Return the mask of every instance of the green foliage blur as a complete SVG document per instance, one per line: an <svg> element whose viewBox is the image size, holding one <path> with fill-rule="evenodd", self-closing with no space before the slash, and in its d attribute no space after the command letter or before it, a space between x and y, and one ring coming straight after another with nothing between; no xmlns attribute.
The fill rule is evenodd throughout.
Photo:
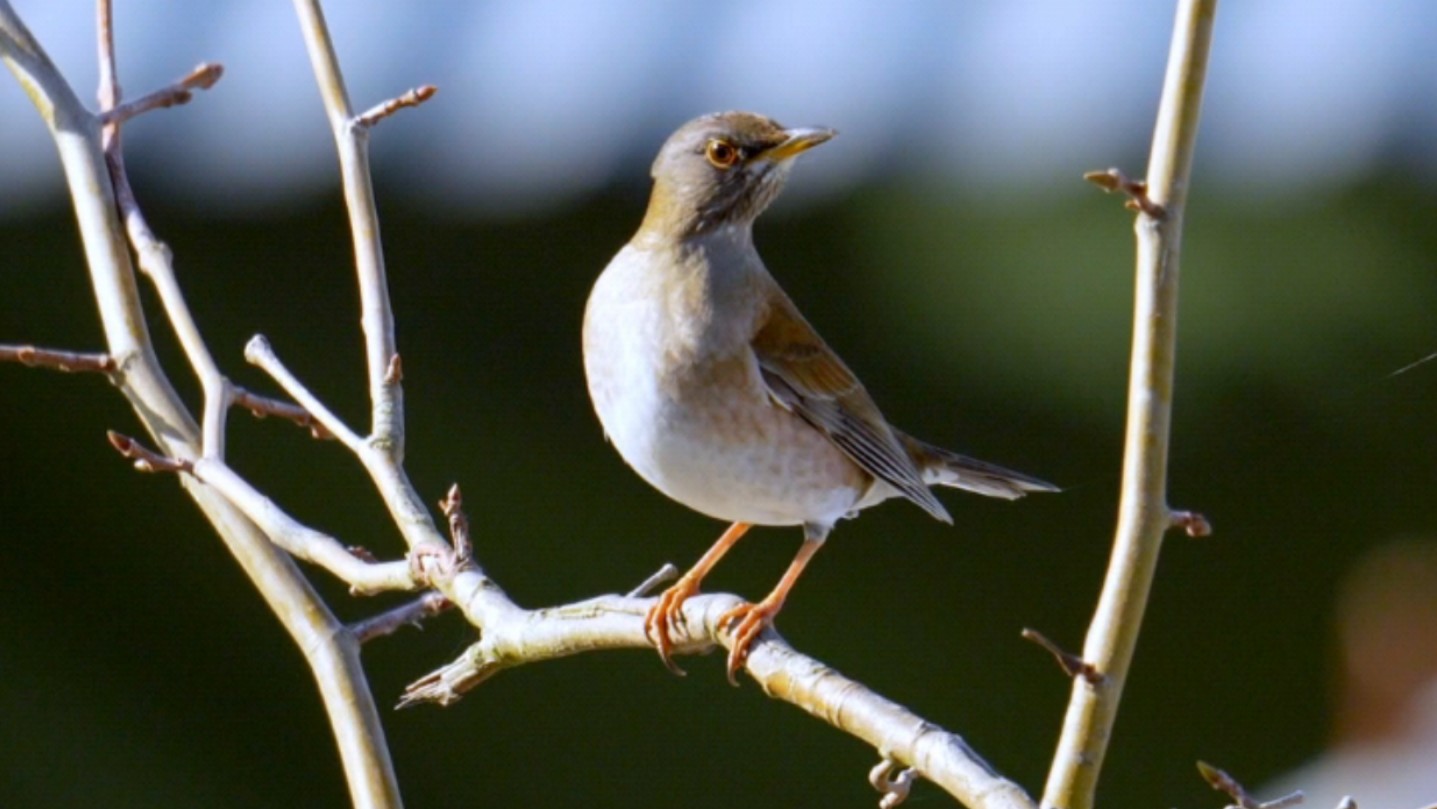
<svg viewBox="0 0 1437 809"><path fill-rule="evenodd" d="M756 239L770 267L896 423L926 439L1056 481L1067 491L1009 504L948 492L953 529L895 502L840 526L795 592L778 625L794 645L962 735L1002 772L1039 794L1070 686L1048 656L1018 636L1028 626L1077 651L1100 586L1115 516L1131 318L1132 216L1098 191L989 201L898 183L760 222ZM1318 752L1328 732L1334 582L1362 550L1394 536L1433 531L1437 362L1393 373L1437 349L1437 199L1397 178L1300 200L1205 188L1200 154L1184 247L1171 503L1209 516L1213 537L1170 536L1099 793L1103 806L1217 806L1193 764L1208 759L1254 785ZM295 650L170 477L138 475L105 444L104 430L137 431L137 423L103 380L0 365L0 804L9 807L345 807L348 799L311 678ZM722 528L649 490L606 445L587 402L579 356L579 320L590 283L639 221L645 189L617 188L548 218L504 223L443 221L391 205L382 211L407 392L410 475L431 502L453 481L463 486L482 562L521 604L537 606L630 589L666 561L690 565ZM871 807L871 750L757 691L725 685L720 657L682 660L689 677L672 678L652 653L595 654L509 671L452 706L385 714L387 730L409 806ZM152 225L174 249L183 286L213 351L239 384L274 391L240 356L246 338L264 332L299 376L357 428L366 424L358 316L342 211L320 206L273 219L211 221L185 210L148 207ZM231 463L300 520L389 558L401 544L353 459L288 424L232 415ZM91 351L102 347L72 220L60 211L0 226L0 341ZM392 704L405 684L461 653L473 632L452 615L374 643L364 651L378 701ZM757 597L770 587L800 542L797 530L757 529L717 571L710 586ZM319 572L312 575L343 617L366 617L395 599L354 599ZM195 403L195 387L169 330L153 313L151 326L175 381ZM922 785L913 806L949 805L934 787Z"/></svg>

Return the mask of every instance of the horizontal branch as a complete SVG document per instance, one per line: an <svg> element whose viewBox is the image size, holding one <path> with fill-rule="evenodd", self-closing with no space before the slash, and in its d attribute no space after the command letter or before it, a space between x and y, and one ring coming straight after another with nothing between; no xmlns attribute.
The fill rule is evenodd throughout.
<svg viewBox="0 0 1437 809"><path fill-rule="evenodd" d="M30 367L44 368L64 372L87 372L110 373L116 370L117 364L109 354L76 352L42 348L31 345L16 345L0 344L0 362L14 362Z"/></svg>
<svg viewBox="0 0 1437 809"><path fill-rule="evenodd" d="M767 695L794 705L837 728L869 743L883 756L911 768L969 806L990 809L1034 809L1034 802L1020 787L1000 776L957 735L941 728L809 656L794 650L770 627L754 645L745 668ZM453 596L480 629L482 637L459 658L410 685L399 704L402 708L429 701L446 706L499 672L528 663L605 649L653 649L644 629L644 618L654 599L609 595L573 604L529 611L516 607L482 574L461 570L452 583ZM676 635L675 653L702 653L730 642L729 634L720 630L717 619L743 600L732 594L701 594L683 603L683 621Z"/></svg>
<svg viewBox="0 0 1437 809"><path fill-rule="evenodd" d="M202 63L180 80L165 88L152 92L132 101L122 103L99 114L101 125L120 124L148 111L184 104L192 99L194 90L209 89L220 79L224 71L222 65L215 63Z"/></svg>
<svg viewBox="0 0 1437 809"><path fill-rule="evenodd" d="M384 119L393 115L402 109L416 107L433 97L438 89L432 85L424 85L419 87L412 89L401 95L377 105L356 117L355 125L365 128L371 128Z"/></svg>

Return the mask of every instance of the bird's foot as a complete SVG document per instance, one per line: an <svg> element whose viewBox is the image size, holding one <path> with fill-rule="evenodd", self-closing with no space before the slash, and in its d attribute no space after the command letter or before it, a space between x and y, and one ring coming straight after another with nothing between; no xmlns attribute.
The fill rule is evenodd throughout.
<svg viewBox="0 0 1437 809"><path fill-rule="evenodd" d="M646 636L654 645L665 666L675 675L685 676L686 672L674 663L671 656L673 645L672 634L683 625L682 607L686 600L699 592L699 581L685 575L663 592L646 614L644 627Z"/></svg>
<svg viewBox="0 0 1437 809"><path fill-rule="evenodd" d="M767 598L756 604L745 602L725 612L718 620L717 627L723 628L735 623L731 630L732 642L727 663L727 676L731 685L738 686L737 675L748 659L750 648L764 629L771 626L782 605L782 600L773 601Z"/></svg>

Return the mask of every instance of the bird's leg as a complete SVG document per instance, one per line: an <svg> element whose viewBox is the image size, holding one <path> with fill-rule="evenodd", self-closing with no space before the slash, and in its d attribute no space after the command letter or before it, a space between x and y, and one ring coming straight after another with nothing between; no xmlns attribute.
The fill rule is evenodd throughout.
<svg viewBox="0 0 1437 809"><path fill-rule="evenodd" d="M670 633L682 623L682 605L690 597L699 592L699 587L702 580L732 547L752 527L750 523L734 522L695 565L679 578L677 582L665 590L646 614L645 629L646 636L653 642L665 666L674 674L682 676L686 673L672 661L671 655L673 644Z"/></svg>
<svg viewBox="0 0 1437 809"><path fill-rule="evenodd" d="M764 629L772 624L775 617L781 609L787 596L811 558L823 544L828 530L805 525L806 536L802 546L775 588L758 604L744 603L724 613L718 620L718 626L722 628L736 621L732 634L733 638L727 665L727 673L730 684L737 686L737 674L746 662L750 647Z"/></svg>

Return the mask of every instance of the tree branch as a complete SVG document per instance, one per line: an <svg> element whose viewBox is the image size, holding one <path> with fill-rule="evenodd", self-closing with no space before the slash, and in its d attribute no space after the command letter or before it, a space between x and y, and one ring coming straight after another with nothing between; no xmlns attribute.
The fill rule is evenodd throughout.
<svg viewBox="0 0 1437 809"><path fill-rule="evenodd" d="M1092 806L1097 782L1138 637L1164 533L1175 523L1166 499L1166 476L1173 391L1181 233L1217 0L1180 0L1146 180L1140 188L1147 205L1140 204L1136 224L1137 254L1136 292L1121 502L1112 556L1100 599L1081 658L1096 669L1102 680L1075 678L1068 709L1043 798L1043 806L1061 809L1087 809Z"/></svg>
<svg viewBox="0 0 1437 809"><path fill-rule="evenodd" d="M154 355L122 228L115 214L119 206L103 152L99 119L87 110L6 0L0 0L0 56L30 97L54 139L70 192L110 358L116 362L115 382L164 455L188 461L201 455L200 430L174 391ZM382 730L359 662L358 648L290 560L220 494L189 476L180 476L181 484L205 515L307 659L330 717L355 803L379 807L398 806L398 793ZM101 48L110 48L109 2L101 0L99 7ZM108 89L118 101L111 54L101 53L101 64Z"/></svg>
<svg viewBox="0 0 1437 809"><path fill-rule="evenodd" d="M118 366L110 355L99 353L88 353L44 348L28 345L14 345L0 344L0 362L14 362L30 367L46 368L66 373L75 372L91 372L112 374Z"/></svg>

